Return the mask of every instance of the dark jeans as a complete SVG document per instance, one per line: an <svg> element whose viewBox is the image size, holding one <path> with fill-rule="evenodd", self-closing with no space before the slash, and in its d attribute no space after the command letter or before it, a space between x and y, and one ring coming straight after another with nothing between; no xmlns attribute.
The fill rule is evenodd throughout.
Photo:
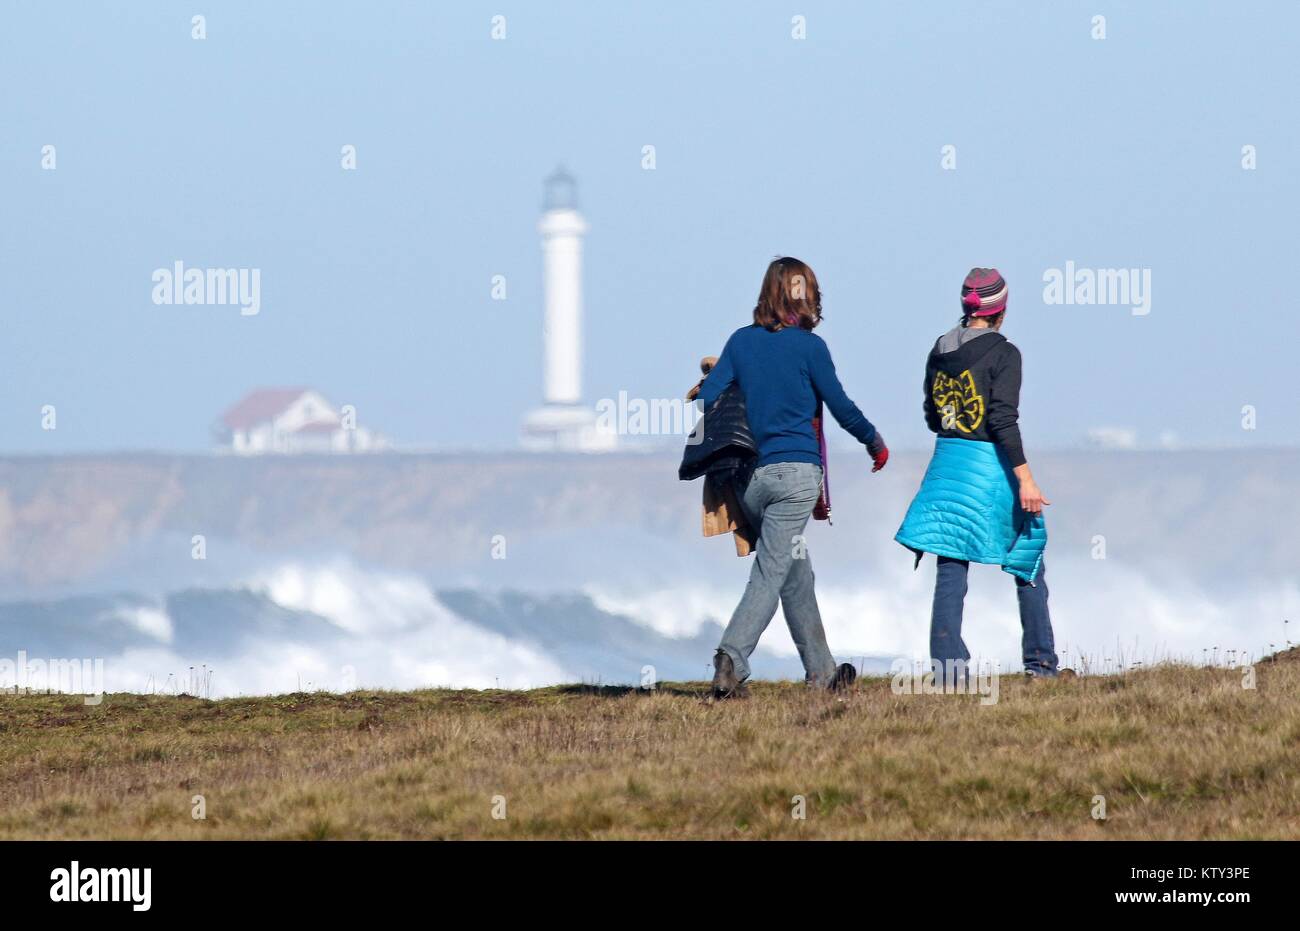
<svg viewBox="0 0 1300 931"><path fill-rule="evenodd" d="M933 602L930 641L931 660L944 662L956 660L969 661L970 654L961 636L964 601L967 591L968 562L939 556ZM1048 605L1048 590L1045 580L1045 564L1041 564L1033 586L1014 576L1023 634L1022 639L1023 664L1027 673L1040 676L1056 676L1058 667Z"/></svg>

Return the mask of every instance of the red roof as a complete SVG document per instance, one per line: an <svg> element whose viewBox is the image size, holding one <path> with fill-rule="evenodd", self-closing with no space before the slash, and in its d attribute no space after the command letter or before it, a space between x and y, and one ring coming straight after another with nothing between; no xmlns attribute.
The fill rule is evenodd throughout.
<svg viewBox="0 0 1300 931"><path fill-rule="evenodd" d="M247 429L259 424L272 420L283 412L295 401L310 389L299 387L297 388L273 388L259 389L250 393L222 415L223 424L233 430Z"/></svg>
<svg viewBox="0 0 1300 931"><path fill-rule="evenodd" d="M302 425L294 432L299 434L308 433L330 434L340 429L339 423L328 421L314 421Z"/></svg>

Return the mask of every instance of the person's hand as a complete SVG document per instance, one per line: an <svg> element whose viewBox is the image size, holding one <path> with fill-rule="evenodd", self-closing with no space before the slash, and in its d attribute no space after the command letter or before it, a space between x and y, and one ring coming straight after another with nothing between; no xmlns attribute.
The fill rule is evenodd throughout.
<svg viewBox="0 0 1300 931"><path fill-rule="evenodd" d="M1050 505L1050 501L1046 499L1031 475L1026 475L1019 481L1019 496L1021 508L1027 513L1036 515L1041 514L1044 506Z"/></svg>
<svg viewBox="0 0 1300 931"><path fill-rule="evenodd" d="M718 361L718 357L714 356L707 356L702 359L700 363L700 369L706 378ZM702 377L698 383L686 394L686 400L693 401L697 399L704 380Z"/></svg>
<svg viewBox="0 0 1300 931"><path fill-rule="evenodd" d="M889 457L889 451L881 435L877 432L871 443L867 443L867 450L874 464L871 471L874 473L879 471L884 468L888 461Z"/></svg>

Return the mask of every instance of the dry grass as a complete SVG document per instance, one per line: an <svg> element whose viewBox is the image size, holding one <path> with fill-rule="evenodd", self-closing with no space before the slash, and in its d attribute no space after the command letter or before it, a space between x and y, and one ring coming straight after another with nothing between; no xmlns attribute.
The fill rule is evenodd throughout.
<svg viewBox="0 0 1300 931"><path fill-rule="evenodd" d="M702 701L703 686L666 686L653 694L571 687L536 690L320 693L213 701L184 697L111 695L97 708L67 696L0 695L0 838L1300 838L1300 661L1293 655L1259 664L1256 690L1243 690L1241 671L1170 666L1068 683L1034 685L1007 676L997 705L981 706L975 697L894 695L886 679L865 680L844 700L812 693L794 684L756 685L749 701ZM1107 821L1090 817L1094 795L1106 796ZM206 797L207 820L190 817L195 794ZM806 797L806 819L791 817L795 795ZM491 817L496 795L506 797L506 819Z"/></svg>

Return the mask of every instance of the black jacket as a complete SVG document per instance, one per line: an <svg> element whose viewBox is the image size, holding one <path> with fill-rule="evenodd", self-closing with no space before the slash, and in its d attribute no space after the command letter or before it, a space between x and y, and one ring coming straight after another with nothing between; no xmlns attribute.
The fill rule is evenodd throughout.
<svg viewBox="0 0 1300 931"><path fill-rule="evenodd" d="M733 384L726 389L698 423L687 441L679 472L680 480L693 480L709 473L729 472L738 473L749 467L757 455L756 445L748 424L744 396L738 384Z"/></svg>
<svg viewBox="0 0 1300 931"><path fill-rule="evenodd" d="M1018 405L1022 374L1021 354L1017 348L998 332L977 335L948 352L941 352L942 336L927 358L924 387L924 410L927 425L932 432L944 437L993 442L1002 448L1013 468L1026 463L1018 423Z"/></svg>

